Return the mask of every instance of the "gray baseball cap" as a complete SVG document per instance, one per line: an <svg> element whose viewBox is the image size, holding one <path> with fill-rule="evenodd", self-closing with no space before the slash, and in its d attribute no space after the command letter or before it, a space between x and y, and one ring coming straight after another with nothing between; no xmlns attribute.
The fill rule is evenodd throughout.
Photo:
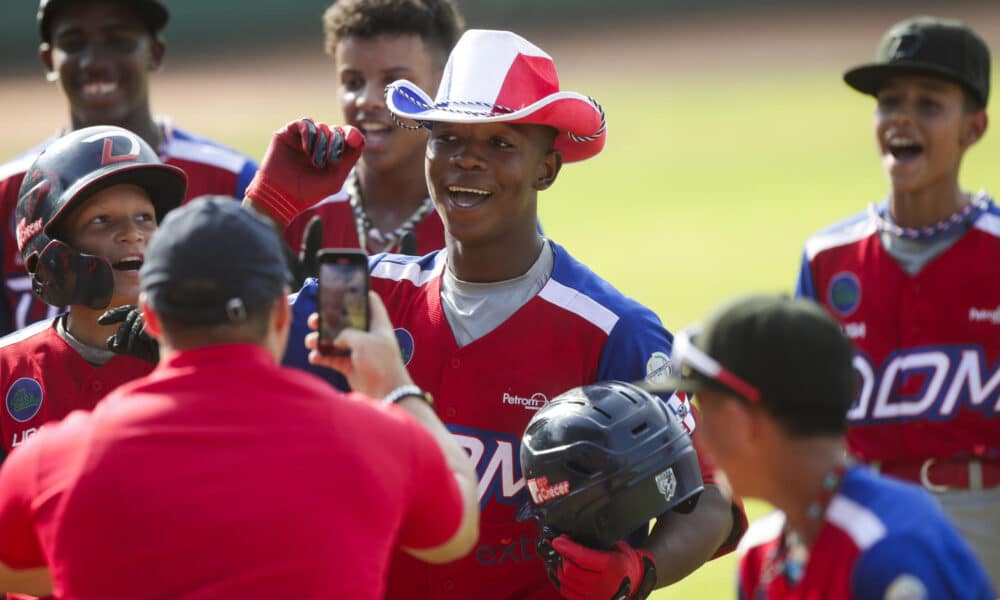
<svg viewBox="0 0 1000 600"><path fill-rule="evenodd" d="M271 224L251 211L241 207L240 202L231 197L199 197L168 213L149 245L140 273L141 287L154 311L159 315L190 324L210 324L244 321L248 311L268 305L281 296L289 278L283 243Z"/></svg>
<svg viewBox="0 0 1000 600"><path fill-rule="evenodd" d="M889 77L902 74L923 74L941 77L959 83L969 91L981 106L985 106L989 98L990 86L990 51L984 40L961 21L927 16L915 16L894 24L884 35L878 47L875 62L861 65L848 70L843 77L848 85L865 94L875 95Z"/></svg>

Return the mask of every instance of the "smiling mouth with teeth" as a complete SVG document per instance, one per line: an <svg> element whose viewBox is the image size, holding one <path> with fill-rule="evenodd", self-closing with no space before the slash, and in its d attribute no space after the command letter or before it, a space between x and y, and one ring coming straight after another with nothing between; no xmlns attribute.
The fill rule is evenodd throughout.
<svg viewBox="0 0 1000 600"><path fill-rule="evenodd" d="M117 83L113 82L94 82L83 85L82 89L85 94L92 95L102 95L109 94L117 90Z"/></svg>
<svg viewBox="0 0 1000 600"><path fill-rule="evenodd" d="M463 208L470 208L478 205L486 201L492 195L489 191L477 188L471 188L460 186L448 186L449 197L452 203L457 206Z"/></svg>
<svg viewBox="0 0 1000 600"><path fill-rule="evenodd" d="M894 137L889 140L887 144L887 148L894 158L903 159L914 158L922 153L923 147L919 144L910 138Z"/></svg>
<svg viewBox="0 0 1000 600"><path fill-rule="evenodd" d="M127 271L136 271L140 269L143 263L143 260L138 258L129 258L116 262L113 266L114 270Z"/></svg>

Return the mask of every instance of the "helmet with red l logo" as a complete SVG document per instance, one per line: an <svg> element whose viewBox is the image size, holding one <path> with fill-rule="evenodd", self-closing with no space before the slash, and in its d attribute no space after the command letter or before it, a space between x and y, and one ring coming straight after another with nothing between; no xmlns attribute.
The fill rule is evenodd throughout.
<svg viewBox="0 0 1000 600"><path fill-rule="evenodd" d="M24 177L20 190L15 215L17 244L32 282L33 294L52 306L85 305L95 309L105 308L110 302L114 289L112 268L105 258L81 253L63 242L60 227L69 213L97 192L114 185L127 184L138 186L146 192L154 207L158 223L167 212L181 203L186 192L187 178L181 169L162 163L153 149L137 135L122 128L111 126L95 126L74 131L54 141L35 160Z"/></svg>
<svg viewBox="0 0 1000 600"><path fill-rule="evenodd" d="M703 489L702 475L693 443L680 419L659 397L634 385L621 382L606 382L575 388L561 394L533 416L522 437L520 460L530 498L518 513L519 520L535 516L543 527L543 536L567 534L583 546L608 550L617 541L648 524L650 520L670 510L689 513Z"/></svg>

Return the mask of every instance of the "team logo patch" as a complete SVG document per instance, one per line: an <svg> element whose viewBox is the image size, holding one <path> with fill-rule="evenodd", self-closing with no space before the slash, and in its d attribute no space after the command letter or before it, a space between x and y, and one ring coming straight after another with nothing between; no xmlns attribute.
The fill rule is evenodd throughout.
<svg viewBox="0 0 1000 600"><path fill-rule="evenodd" d="M654 385L666 383L667 378L671 372L669 356L663 352L658 351L651 354L646 365L646 375L645 379L648 384Z"/></svg>
<svg viewBox="0 0 1000 600"><path fill-rule="evenodd" d="M5 401L7 412L17 422L26 422L36 416L40 410L43 398L43 391L39 382L30 378L19 378L8 390Z"/></svg>
<svg viewBox="0 0 1000 600"><path fill-rule="evenodd" d="M655 481L658 491L664 496L666 501L670 501L676 493L677 483L676 477L672 468L671 467L655 476Z"/></svg>
<svg viewBox="0 0 1000 600"><path fill-rule="evenodd" d="M395 336L401 352L401 355L404 365L408 365L413 355L415 344L412 334L408 330L401 328L396 328L394 331Z"/></svg>
<svg viewBox="0 0 1000 600"><path fill-rule="evenodd" d="M858 277L853 273L847 271L838 273L831 279L827 293L828 304L839 314L846 317L855 311L860 304L861 296L861 286Z"/></svg>
<svg viewBox="0 0 1000 600"><path fill-rule="evenodd" d="M536 478L528 479L527 484L531 497L536 505L541 505L548 501L568 494L570 490L569 482L565 481L550 485L546 476Z"/></svg>
<svg viewBox="0 0 1000 600"><path fill-rule="evenodd" d="M902 574L897 576L887 588L884 596L885 600L923 600L929 597L928 591L921 580L916 576L908 574Z"/></svg>

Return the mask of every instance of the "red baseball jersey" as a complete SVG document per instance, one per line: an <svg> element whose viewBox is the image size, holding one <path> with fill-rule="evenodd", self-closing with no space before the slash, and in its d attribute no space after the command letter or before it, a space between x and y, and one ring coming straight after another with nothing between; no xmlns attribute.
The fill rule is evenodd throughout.
<svg viewBox="0 0 1000 600"><path fill-rule="evenodd" d="M89 363L56 333L55 320L36 323L0 339L0 393L4 399L4 409L0 417L0 433L2 437L0 460L14 448L21 445L47 422L60 420L72 411L77 409L90 410L102 398L119 385L145 375L154 369L152 364L129 356L116 355L100 367Z"/></svg>
<svg viewBox="0 0 1000 600"><path fill-rule="evenodd" d="M323 247L332 248L361 248L356 221L345 186L342 190L300 213L291 222L285 232L285 239L291 249L299 252L306 225L315 216L321 216L323 223ZM417 255L423 255L444 247L444 226L437 212L432 209L415 227L413 231L416 237ZM398 252L398 246L386 250ZM362 247L367 253L371 250Z"/></svg>
<svg viewBox="0 0 1000 600"><path fill-rule="evenodd" d="M541 291L493 331L461 348L456 342L440 301L441 277L446 261L446 250L420 258L381 254L371 259L372 288L381 295L397 328L396 335L409 370L418 385L433 394L438 415L477 465L481 512L480 538L469 556L449 564L431 566L398 552L392 561L387 598L555 599L561 596L550 583L535 549L538 532L535 521L517 523L514 514L527 497L519 460L520 439L532 415L555 396L571 388L605 380L637 381L667 372L672 338L653 312L617 291L554 243L553 274ZM293 299L293 327L291 341L304 338L308 314L315 312L316 284L313 279ZM667 405L693 430L695 421L687 401L674 396ZM307 369L305 350L291 342L284 363ZM701 461L705 483L714 482L712 464ZM330 379L329 370L313 370Z"/></svg>
<svg viewBox="0 0 1000 600"><path fill-rule="evenodd" d="M967 458L1000 459L1000 209L991 202L954 244L910 276L883 247L874 218L866 212L830 228L807 240L797 294L820 302L841 324L858 349L854 364L859 380L859 394L848 414L850 451L864 461L919 462L929 458Z"/></svg>
<svg viewBox="0 0 1000 600"><path fill-rule="evenodd" d="M19 329L31 323L53 317L65 309L46 305L32 295L30 280L26 272L16 243L15 226L15 212L21 183L26 172L40 153L59 136L57 135L29 151L0 166L0 222L8 225L8 233L0 244L0 255L2 259L2 275L5 286L0 298L0 335ZM185 171L188 181L186 200L205 194L233 196L242 200L246 188L256 171L257 165L253 160L214 142L193 135L164 123L165 142L157 151L164 162L178 167Z"/></svg>
<svg viewBox="0 0 1000 600"><path fill-rule="evenodd" d="M115 390L91 412L76 411L60 423L45 427L30 443L12 453L0 473L0 561L16 569L51 564L55 597L117 599L152 598L214 598L381 599L391 549L398 545L419 549L439 546L457 533L463 510L459 487L432 435L404 411L357 395L348 396L304 373L278 367L266 349L251 344L223 344L169 355L152 374Z"/></svg>
<svg viewBox="0 0 1000 600"><path fill-rule="evenodd" d="M969 548L931 497L919 487L878 476L863 466L855 466L846 473L839 489L827 506L820 531L810 547L805 561L789 555L782 542L786 516L779 510L753 522L739 546L740 559L738 585L740 600L878 600L898 598L993 600L997 597L985 572Z"/></svg>

